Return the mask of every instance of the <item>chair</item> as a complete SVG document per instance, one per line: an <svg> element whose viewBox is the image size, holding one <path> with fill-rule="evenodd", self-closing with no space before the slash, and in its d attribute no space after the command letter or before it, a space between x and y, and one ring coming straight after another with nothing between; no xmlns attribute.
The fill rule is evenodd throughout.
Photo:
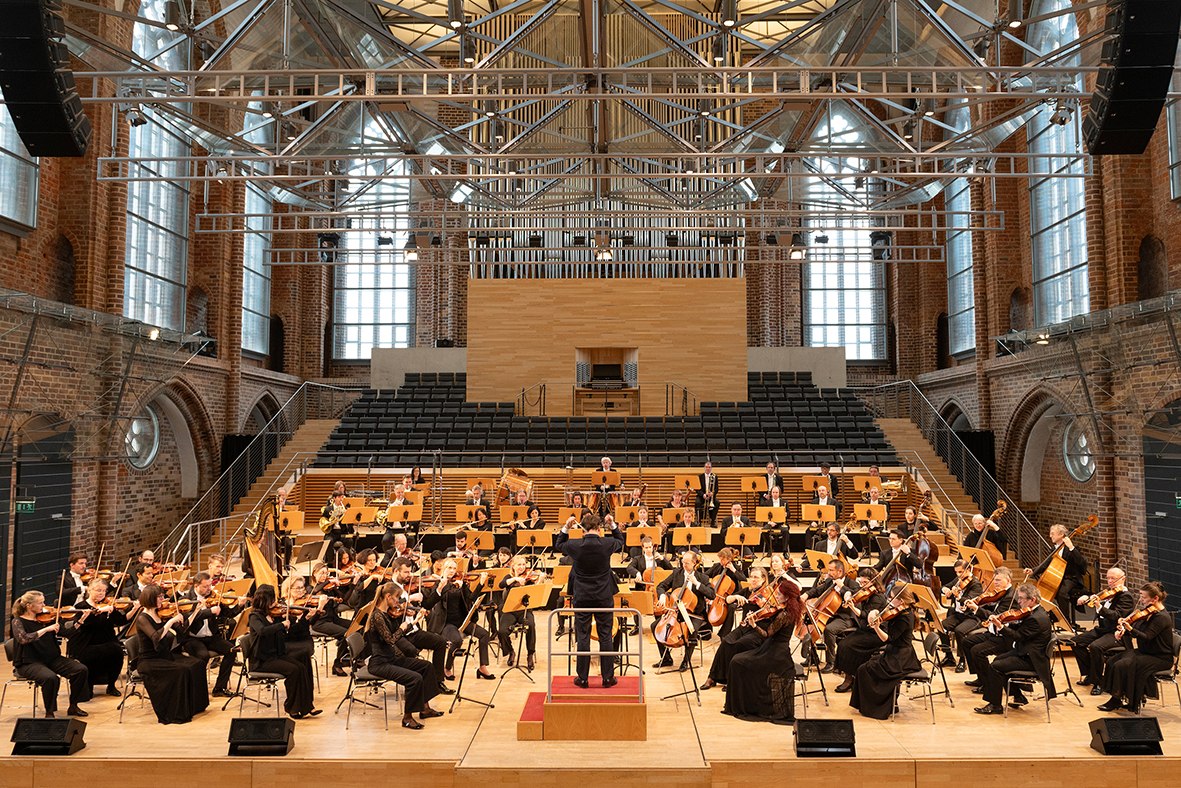
<svg viewBox="0 0 1181 788"><path fill-rule="evenodd" d="M384 716L385 728L388 732L388 693L385 688L387 680L373 675L361 664L359 657L364 648L364 635L360 632L355 632L347 637L346 642L350 657L350 673L349 684L345 695L337 706L335 714L339 712L340 707L347 701L349 705L346 714L346 730L348 730L351 719L351 711L354 703L360 703L375 707L377 705L356 697L357 690L364 690L370 695L381 693L383 702L382 706Z"/></svg>
<svg viewBox="0 0 1181 788"><path fill-rule="evenodd" d="M1181 705L1181 684L1178 683L1178 664L1181 657L1181 634L1174 630L1173 635L1173 661L1171 666L1167 669L1155 673L1153 677L1158 683L1163 682L1171 683L1177 692L1179 705ZM1159 693L1160 697L1161 705L1164 706L1164 702L1163 693Z"/></svg>
<svg viewBox="0 0 1181 788"><path fill-rule="evenodd" d="M2 691L0 691L0 711L2 711L4 700L8 687L13 684L24 684L31 687L33 699L32 709L32 716L36 717L37 713L37 707L38 685L36 680L22 677L15 674L15 667L13 678L6 680ZM4 641L4 650L5 656L9 664L13 664L15 657L15 644L13 638L9 638Z"/></svg>
<svg viewBox="0 0 1181 788"><path fill-rule="evenodd" d="M249 665L253 662L252 652L254 641L254 635L247 633L240 636L236 641L239 651L243 657L242 665L239 671L239 678L235 694L240 697L239 715L242 714L247 691L252 687L258 688L257 704L269 707L273 704L261 700L263 692L269 690L276 710L276 717L281 716L281 707L279 703L279 693L278 686L285 678L282 674L269 672L252 670Z"/></svg>
<svg viewBox="0 0 1181 788"><path fill-rule="evenodd" d="M920 660L920 665L925 664L930 665L929 669L922 667L918 670L904 676L896 687L893 708L897 710L899 695L904 684L908 689L912 686L922 686L926 689L921 696L930 709L932 724L936 724L933 699L935 695L942 694L946 695L950 704L954 709L954 702L949 691L941 661L939 638L937 633L932 632L927 634L922 640L924 655ZM943 690L939 692L933 690L933 681L936 671L942 680ZM895 712L891 711L891 722L896 717Z"/></svg>
<svg viewBox="0 0 1181 788"><path fill-rule="evenodd" d="M1069 634L1053 634L1046 647L1046 656L1050 663L1053 671L1053 662L1056 652L1063 670L1064 680L1066 688L1062 693L1073 695L1081 709L1083 703L1073 688L1064 654L1060 647L1073 640ZM1031 690L1033 685L1041 683L1040 677L1033 671L1015 671L1005 676L1003 706L1006 716L1008 709L1008 698L1015 686L1024 687L1028 685ZM1048 724L1050 720L1050 698L1047 692L1043 692Z"/></svg>
<svg viewBox="0 0 1181 788"><path fill-rule="evenodd" d="M119 724L123 722L123 711L128 700L133 697L139 697L141 701L141 708L145 695L139 691L139 687L143 686L143 676L131 666L138 664L140 653L139 637L133 635L122 642L127 655L127 672L122 696L118 706L119 714Z"/></svg>

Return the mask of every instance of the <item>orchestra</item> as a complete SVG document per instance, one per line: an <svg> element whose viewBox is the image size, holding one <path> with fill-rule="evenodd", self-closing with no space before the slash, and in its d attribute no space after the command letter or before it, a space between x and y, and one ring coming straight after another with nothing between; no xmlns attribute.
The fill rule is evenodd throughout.
<svg viewBox="0 0 1181 788"><path fill-rule="evenodd" d="M945 563L920 557L922 548L945 530L917 505L908 504L876 560L858 545L863 536L834 520L814 539L792 520L774 524L782 543L760 556L761 544L722 546L729 528L751 526L739 500L725 501L718 474L708 461L699 475L695 501L678 488L668 489L667 507L682 510L680 523L650 518L638 487L624 527L659 526L669 549L672 530L730 512L709 529L711 542L681 545L675 558L648 535L610 564L614 582L653 594L650 634L660 655L654 667L673 668L673 651L682 651L679 670L689 670L695 649L705 648L710 671L698 689L725 688L723 712L740 719L784 719L795 713L791 693L766 690L797 681L792 648L797 644L805 669L842 676L837 689L861 715L883 720L896 710L896 688L907 674L936 664L919 661L924 618L909 584L943 569L943 584L932 589L940 610L938 668L971 673L964 687L982 696L981 715L998 715L1029 703L1020 685L1006 686L1014 672L1035 672L1050 698L1060 691L1045 653L1054 625L1048 609L1089 611L1095 624L1071 635L1078 685L1107 698L1100 711L1138 711L1155 688L1153 676L1174 660L1172 620L1159 582L1129 591L1125 569L1111 565L1103 589L1085 593L1087 564L1072 532L1057 523L1049 529L1049 554L1016 586L1009 565L989 570L947 548ZM468 642L477 679L494 680L493 662L535 670L540 616L532 609L507 609L510 590L550 582L552 569L571 562L567 546L601 535L586 525L598 518L614 546L625 536L596 497L601 519L581 505L582 492L569 496L575 511L553 541L529 551L503 539L519 528L546 532L546 506L522 490L499 500L526 508L526 519L492 527L498 496L472 486L473 521L456 523L452 548L424 556L399 524L364 534L342 517L344 495L339 486L319 514L331 522L309 580L287 566L278 589L246 579L253 592L233 594L232 550L208 554L204 572L158 561L149 549L130 559L127 577L73 552L62 569L58 608L46 608L43 593L25 592L13 607L14 673L38 681L46 715L56 715L60 677L70 681L69 715L82 717L94 684L115 697L124 666L141 674L152 708L161 724L187 723L207 709L210 697L232 696L234 676L246 670L230 635L240 622L249 636L248 669L281 674L285 688L284 711L297 720L319 716L312 664L316 637L336 646L328 674L344 678L361 667L404 688L403 728L418 730L426 719L443 716L429 704L439 694L455 694L457 652ZM787 488L778 466L769 463L761 505L790 508L802 496L840 511L839 481L824 465L824 483ZM977 513L964 528L964 546L987 545L1003 557L1002 507L989 518ZM802 544L824 557L820 574L804 569L791 555ZM350 627L363 629L365 649L351 665L346 640ZM469 546L468 530L489 533L498 543L478 553ZM396 484L390 507L405 502L409 484ZM611 663L610 684L623 659L601 657ZM614 485L595 485L592 494L610 495ZM599 647L621 650L619 635ZM562 595L577 598L572 577ZM867 499L885 503L874 485Z"/></svg>

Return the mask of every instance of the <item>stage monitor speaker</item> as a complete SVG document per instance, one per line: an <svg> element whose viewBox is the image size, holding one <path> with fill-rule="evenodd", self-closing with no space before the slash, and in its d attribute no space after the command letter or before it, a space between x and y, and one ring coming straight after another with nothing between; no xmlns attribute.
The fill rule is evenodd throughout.
<svg viewBox="0 0 1181 788"><path fill-rule="evenodd" d="M1181 5L1174 0L1125 0L1109 4L1106 19L1107 40L1103 44L1100 70L1090 102L1090 109L1083 124L1083 139L1089 154L1143 154L1152 137L1168 92L1178 45L1178 28L1181 24Z"/></svg>
<svg viewBox="0 0 1181 788"><path fill-rule="evenodd" d="M11 754L43 756L72 755L86 746L83 740L86 723L74 718L46 719L42 718L18 718L14 726L11 741L15 743Z"/></svg>
<svg viewBox="0 0 1181 788"><path fill-rule="evenodd" d="M794 723L795 751L797 757L852 757L856 756L853 721L849 719L810 720L802 719Z"/></svg>
<svg viewBox="0 0 1181 788"><path fill-rule="evenodd" d="M1 0L0 7L5 23L0 29L0 89L14 124L29 154L40 157L84 156L91 134L91 125L83 110L70 66L68 49L62 41L65 31L59 4L54 0Z"/></svg>
<svg viewBox="0 0 1181 788"><path fill-rule="evenodd" d="M1109 755L1162 755L1161 741L1163 737L1157 718L1153 717L1118 718L1110 717L1093 720L1089 724L1091 735L1091 747L1102 754Z"/></svg>
<svg viewBox="0 0 1181 788"><path fill-rule="evenodd" d="M294 735L295 721L285 717L264 717L262 718L235 718L231 720L229 736L229 756L286 756L294 746Z"/></svg>

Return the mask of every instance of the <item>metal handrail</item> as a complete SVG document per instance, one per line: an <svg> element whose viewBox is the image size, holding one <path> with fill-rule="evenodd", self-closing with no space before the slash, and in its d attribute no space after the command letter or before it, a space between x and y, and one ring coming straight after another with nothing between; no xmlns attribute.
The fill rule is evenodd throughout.
<svg viewBox="0 0 1181 788"><path fill-rule="evenodd" d="M539 382L529 387L523 388L516 402L516 416L529 415L546 416L546 382ZM530 405L535 405L539 407L536 413L527 413L526 410ZM529 400L528 393L537 390L537 398L532 401Z"/></svg>
<svg viewBox="0 0 1181 788"><path fill-rule="evenodd" d="M666 393L665 416L694 416L699 414L699 399L697 395L686 387L676 383L666 383ZM680 413L676 412L678 395L680 400Z"/></svg>
<svg viewBox="0 0 1181 788"><path fill-rule="evenodd" d="M638 609L630 607L619 608L613 607L575 607L555 609L547 612L547 702L553 702L553 669L555 656L600 656L604 658L613 658L619 656L635 656L640 666L644 665L643 654L644 639L641 613ZM570 616L577 613L595 613L611 611L615 617L625 614L633 618L640 634L635 638L637 645L636 649L624 651L575 650L554 651L553 622L554 616ZM644 673L641 668L638 675L637 694L639 703L644 701Z"/></svg>
<svg viewBox="0 0 1181 788"><path fill-rule="evenodd" d="M277 412L162 540L156 551L161 555L174 555L182 543L182 536L188 541L194 537L185 531L192 522L208 522L227 515L294 433L309 417L338 418L347 406L359 394L360 389L349 389L305 381L291 396Z"/></svg>
<svg viewBox="0 0 1181 788"><path fill-rule="evenodd" d="M997 481L968 449L913 381L904 380L874 387L849 389L863 401L876 418L904 418L914 423L939 456L947 463L949 469L963 485L965 492L986 510L992 509L990 502L1005 501L1010 517L1006 517L1000 525L1005 539L1015 548L1017 560L1024 565L1036 565L1050 544L1022 512L1015 499L1002 489Z"/></svg>

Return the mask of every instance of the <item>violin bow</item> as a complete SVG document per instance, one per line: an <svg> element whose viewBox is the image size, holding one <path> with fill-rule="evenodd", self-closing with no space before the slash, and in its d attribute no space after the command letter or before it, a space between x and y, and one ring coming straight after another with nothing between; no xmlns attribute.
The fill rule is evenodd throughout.
<svg viewBox="0 0 1181 788"><path fill-rule="evenodd" d="M95 576L101 568L102 560L105 550L105 541L100 546L100 552L94 570Z"/></svg>
<svg viewBox="0 0 1181 788"><path fill-rule="evenodd" d="M62 596L64 592L64 582L65 576L68 570L63 570L60 578L57 610L55 618L55 625L60 624L62 604Z"/></svg>

